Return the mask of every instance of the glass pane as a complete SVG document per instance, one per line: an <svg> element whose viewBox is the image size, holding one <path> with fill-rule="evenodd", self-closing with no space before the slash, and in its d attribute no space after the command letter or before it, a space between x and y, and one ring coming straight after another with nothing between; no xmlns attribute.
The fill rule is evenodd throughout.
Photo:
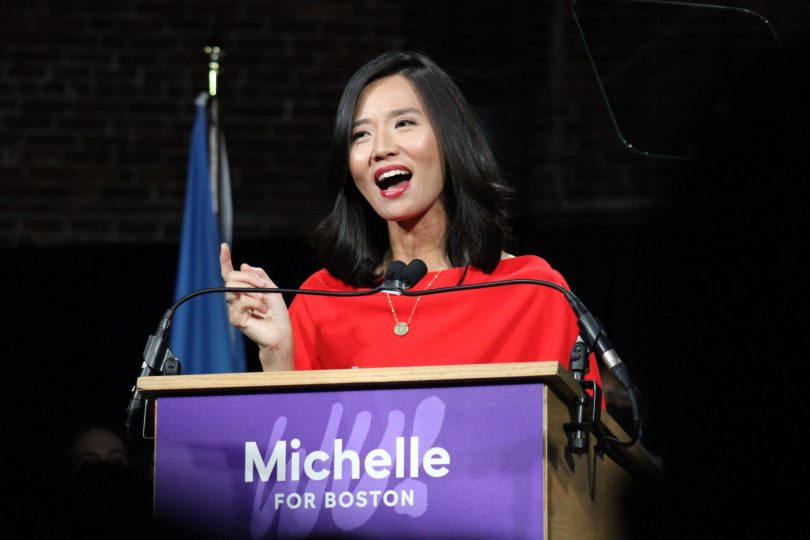
<svg viewBox="0 0 810 540"><path fill-rule="evenodd" d="M766 70L760 69L774 60L779 51L778 39L768 21L758 14L744 9L724 6L642 0L574 0L572 4L574 16L619 138L629 148L646 156L688 159L708 118L722 111L730 91Z"/></svg>

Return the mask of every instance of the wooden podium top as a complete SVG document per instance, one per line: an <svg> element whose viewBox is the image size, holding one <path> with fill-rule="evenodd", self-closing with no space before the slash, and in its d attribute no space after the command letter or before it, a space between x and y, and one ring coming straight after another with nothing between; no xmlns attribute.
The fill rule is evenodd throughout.
<svg viewBox="0 0 810 540"><path fill-rule="evenodd" d="M139 377L137 387L148 399L163 394L206 393L215 391L228 392L254 391L264 389L305 388L335 385L351 385L368 386L396 384L469 382L526 379L542 379L565 398L578 396L581 392L579 385L570 373L557 362L522 362L516 363L449 365L410 367L268 372L227 373L217 374Z"/></svg>

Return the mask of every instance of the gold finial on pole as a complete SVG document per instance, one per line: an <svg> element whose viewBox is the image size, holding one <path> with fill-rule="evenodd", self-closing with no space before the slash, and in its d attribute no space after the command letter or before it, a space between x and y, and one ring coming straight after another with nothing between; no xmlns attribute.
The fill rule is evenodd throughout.
<svg viewBox="0 0 810 540"><path fill-rule="evenodd" d="M220 69L220 59L224 56L224 52L219 46L207 46L204 50L209 56L209 69L208 73L209 85L209 96L217 96L217 89L218 77Z"/></svg>

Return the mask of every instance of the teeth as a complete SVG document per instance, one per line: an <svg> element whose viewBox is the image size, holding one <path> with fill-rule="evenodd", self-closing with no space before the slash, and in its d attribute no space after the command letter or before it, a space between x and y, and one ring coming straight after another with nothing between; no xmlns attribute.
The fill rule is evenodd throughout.
<svg viewBox="0 0 810 540"><path fill-rule="evenodd" d="M407 171L402 169L395 169L397 170L388 171L384 173L378 177L378 182L393 177L397 175L404 175L411 174Z"/></svg>

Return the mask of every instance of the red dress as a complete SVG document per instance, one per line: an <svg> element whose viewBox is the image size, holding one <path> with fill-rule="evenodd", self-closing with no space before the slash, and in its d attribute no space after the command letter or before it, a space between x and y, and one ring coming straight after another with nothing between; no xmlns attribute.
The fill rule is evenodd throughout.
<svg viewBox="0 0 810 540"><path fill-rule="evenodd" d="M549 287L532 285L510 285L413 297L390 295L398 321L409 322L409 332L401 337L394 333L395 319L385 293L362 297L331 297L298 294L290 306L294 340L294 369L299 370L463 364L532 361L557 361L568 367L571 349L578 335L576 317L562 293ZM554 282L567 288L565 281L546 261L536 256L522 256L502 260L491 275L470 266L463 281L464 285L514 279L534 279ZM464 268L452 268L429 273L410 290L415 291L456 286ZM300 288L333 291L350 291L367 290L348 285L322 269L307 279ZM591 354L589 377L601 385L598 369Z"/></svg>

